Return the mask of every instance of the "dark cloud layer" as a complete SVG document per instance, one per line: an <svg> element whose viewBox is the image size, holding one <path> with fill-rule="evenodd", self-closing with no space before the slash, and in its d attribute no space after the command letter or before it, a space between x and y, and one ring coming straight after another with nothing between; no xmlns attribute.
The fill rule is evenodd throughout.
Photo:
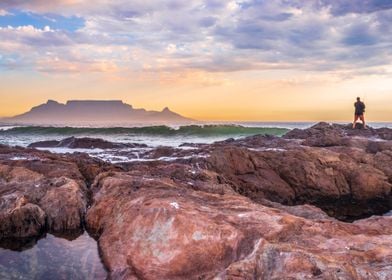
<svg viewBox="0 0 392 280"><path fill-rule="evenodd" d="M392 9L392 0L362 0L358 1L348 0L321 0L320 3L322 6L326 6L330 8L333 15L344 15L350 13L371 13L383 10L387 10Z"/></svg>

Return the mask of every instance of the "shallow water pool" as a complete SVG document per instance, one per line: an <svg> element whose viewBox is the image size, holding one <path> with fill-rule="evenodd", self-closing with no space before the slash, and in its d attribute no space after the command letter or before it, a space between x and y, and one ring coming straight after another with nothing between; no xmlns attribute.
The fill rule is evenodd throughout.
<svg viewBox="0 0 392 280"><path fill-rule="evenodd" d="M0 248L0 279L6 280L7 279L52 279L106 279L107 273L100 259L96 241L86 233L71 241L48 234L45 238L41 239L33 247L19 251L15 251L16 247L12 250L8 249Z"/></svg>

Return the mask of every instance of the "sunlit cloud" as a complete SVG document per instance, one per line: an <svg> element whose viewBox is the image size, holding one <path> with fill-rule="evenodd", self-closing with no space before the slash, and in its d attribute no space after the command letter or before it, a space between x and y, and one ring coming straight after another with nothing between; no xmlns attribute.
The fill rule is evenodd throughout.
<svg viewBox="0 0 392 280"><path fill-rule="evenodd" d="M7 10L1 9L0 10L0 17L2 17L12 15L11 13L6 11Z"/></svg>
<svg viewBox="0 0 392 280"><path fill-rule="evenodd" d="M100 60L92 61L87 62L89 63L79 62L71 62L60 59L57 57L52 58L44 58L36 62L36 69L41 72L56 74L61 73L75 73L94 72L98 72L111 73L115 72L119 69L115 63L111 61Z"/></svg>
<svg viewBox="0 0 392 280"><path fill-rule="evenodd" d="M350 1L282 1L233 1L225 2L206 0L183 1L175 0L158 2L154 1L98 1L93 5L87 1L52 1L49 6L46 1L37 0L33 1L4 1L0 4L2 15L8 15L10 24L1 28L2 38L0 49L13 44L22 45L14 50L14 55L26 45L31 47L31 53L46 51L56 52L59 57L72 63L73 58L68 56L70 48L91 46L91 61L98 59L104 61L114 59L108 54L95 52L94 48L124 46L127 50L120 53L126 58L129 52L143 48L146 55L140 58L144 64L157 71L189 69L203 70L207 72L220 72L278 68L296 68L317 71L331 71L331 69L346 69L350 64L351 68L381 66L386 64L391 55L389 38L391 34L390 20L392 16L389 1L363 1L355 5ZM142 69L139 61L119 59L118 64L130 63L119 68L123 69ZM96 67L82 67L79 71L88 71ZM42 61L40 57L33 57L29 60ZM9 9L13 11L13 16L8 14ZM75 27L66 27L73 22ZM41 71L43 67L39 67L34 70Z"/></svg>
<svg viewBox="0 0 392 280"><path fill-rule="evenodd" d="M155 62L147 63L157 71L170 69L192 68L209 72L217 72L252 70L256 69L265 70L272 66L284 69L288 67L320 71L345 68L349 65L354 68L386 64L391 54L389 39L392 32L388 23L391 17L389 1L364 1L354 6L351 1L233 1L227 2L200 0L186 2L177 0L167 1L99 1L94 5L87 5L87 1L51 1L51 5L45 1L4 1L0 4L2 14L7 15L9 9L15 14L7 19L10 24L1 28L2 42L0 48L4 49L12 43L23 45L13 51L24 50L26 45L30 47L32 55L58 47L76 48L87 45L92 46L90 55L102 60L113 59L94 52L94 47L115 46L124 46L130 50L144 48ZM67 57L67 53L57 54L72 64L72 57ZM84 67L80 70L87 71L96 67ZM129 65L122 68L134 68L138 65ZM74 21L75 28L66 27ZM119 62L125 62L122 58L118 57ZM38 67L36 71L41 71L42 67ZM361 13L369 13L366 17ZM37 57L32 59L43 60Z"/></svg>

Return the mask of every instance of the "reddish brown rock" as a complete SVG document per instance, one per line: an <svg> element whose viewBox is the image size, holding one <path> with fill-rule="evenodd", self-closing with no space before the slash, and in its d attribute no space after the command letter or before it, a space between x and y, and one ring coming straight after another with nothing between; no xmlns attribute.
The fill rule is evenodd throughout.
<svg viewBox="0 0 392 280"><path fill-rule="evenodd" d="M258 156L258 152L250 151L246 149L234 147L226 147L224 148L216 149L208 159L209 167L222 175L232 183L237 192L251 198L256 201L265 198L274 201L285 203L291 203L295 198L295 194L293 188L284 181L268 164L262 157Z"/></svg>
<svg viewBox="0 0 392 280"><path fill-rule="evenodd" d="M60 185L54 188L50 188L37 204L45 211L47 218L47 226L51 231L60 233L72 230L78 230L82 228L85 214L87 207L87 199L86 195L87 191L84 184L65 178L59 178L57 182L52 183Z"/></svg>
<svg viewBox="0 0 392 280"><path fill-rule="evenodd" d="M0 153L3 158L0 164L0 238L21 238L37 236L47 230L54 233L65 233L71 231L81 231L87 206L87 190L84 178L80 172L78 166L69 158L63 156L17 148L2 148ZM23 158L13 154L24 152Z"/></svg>
<svg viewBox="0 0 392 280"><path fill-rule="evenodd" d="M320 147L337 146L343 143L344 132L342 128L322 122L315 125L310 128L303 130L299 129L295 129L287 133L283 138L290 139L305 139L303 144L310 146Z"/></svg>
<svg viewBox="0 0 392 280"><path fill-rule="evenodd" d="M392 239L390 235L392 218L388 217L348 224L320 215L318 210L310 208L300 210L301 206L296 206L297 215L293 215L284 210L291 207L278 209L256 204L237 194L218 195L179 187L173 180L166 178L142 177L124 173L108 173L98 176L94 189L94 202L87 215L87 223L89 230L97 235L104 262L114 279L318 279L389 279L392 275ZM309 218L299 217L306 212Z"/></svg>
<svg viewBox="0 0 392 280"><path fill-rule="evenodd" d="M122 143L118 143L112 142L97 138L83 137L79 138L75 137L71 137L61 140L52 140L36 142L30 144L29 147L34 148L53 148L62 147L72 149L118 149L127 148L142 147L146 147L146 145L138 144L126 143L128 144Z"/></svg>
<svg viewBox="0 0 392 280"><path fill-rule="evenodd" d="M255 201L266 199L290 205L306 203L316 205L327 211L331 215L343 219L353 219L367 216L377 213L381 214L392 208L391 199L391 190L392 186L387 175L383 172L381 167L382 161L376 164L373 160L374 155L368 154L364 151L345 147L341 150L334 150L322 148L299 147L292 149L280 151L252 151L235 147L224 147L213 152L208 160L209 167L233 183L235 189L241 194L251 198Z"/></svg>
<svg viewBox="0 0 392 280"><path fill-rule="evenodd" d="M342 138L348 137L377 138L385 140L392 140L392 129L388 128L380 128L376 129L368 126L365 130L362 125L363 124L357 123L355 129L352 128L352 124L343 125L339 124L332 124L321 122L307 129L294 129L288 132L283 138L290 139L304 139L307 144L311 146L333 146L342 144Z"/></svg>
<svg viewBox="0 0 392 280"><path fill-rule="evenodd" d="M155 158L155 159L163 157L172 157L177 151L176 149L169 147L158 147L151 152L149 156L151 158Z"/></svg>
<svg viewBox="0 0 392 280"><path fill-rule="evenodd" d="M14 238L12 237L25 238L35 236L39 236L45 228L45 212L38 206L34 204L28 203L23 196L7 197L2 196L1 200L0 217L0 228L1 238Z"/></svg>
<svg viewBox="0 0 392 280"><path fill-rule="evenodd" d="M392 157L392 144L385 140L390 132L375 130L352 129L339 125L320 124L308 130L294 132L285 139L269 136L254 136L237 140L232 139L209 145L194 146L192 150L161 148L145 152L148 158L166 156L183 158L167 161L133 162L116 166L106 164L82 154L68 155L56 155L29 149L0 147L0 237L26 237L38 235L43 231L63 232L81 228L85 219L88 230L98 239L101 255L112 279L392 279L392 217L372 217L349 224L335 219L352 220L386 212L392 208L391 195L392 170L390 164ZM88 207L90 190L92 194L92 204ZM95 181L91 189L85 185Z"/></svg>
<svg viewBox="0 0 392 280"><path fill-rule="evenodd" d="M392 182L392 163L391 165L392 159L392 149L385 151L376 153L376 154L373 159L373 163L376 168L384 172L385 175L388 176L390 182Z"/></svg>

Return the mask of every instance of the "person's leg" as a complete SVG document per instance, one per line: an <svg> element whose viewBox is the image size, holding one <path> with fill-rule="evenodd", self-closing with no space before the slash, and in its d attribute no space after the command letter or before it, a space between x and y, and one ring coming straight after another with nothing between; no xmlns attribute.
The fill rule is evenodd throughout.
<svg viewBox="0 0 392 280"><path fill-rule="evenodd" d="M366 128L365 120L364 115L363 113L360 117L360 121L361 120L363 124L363 128Z"/></svg>
<svg viewBox="0 0 392 280"><path fill-rule="evenodd" d="M353 129L354 128L355 128L357 120L358 120L359 116L358 115L354 115Z"/></svg>

